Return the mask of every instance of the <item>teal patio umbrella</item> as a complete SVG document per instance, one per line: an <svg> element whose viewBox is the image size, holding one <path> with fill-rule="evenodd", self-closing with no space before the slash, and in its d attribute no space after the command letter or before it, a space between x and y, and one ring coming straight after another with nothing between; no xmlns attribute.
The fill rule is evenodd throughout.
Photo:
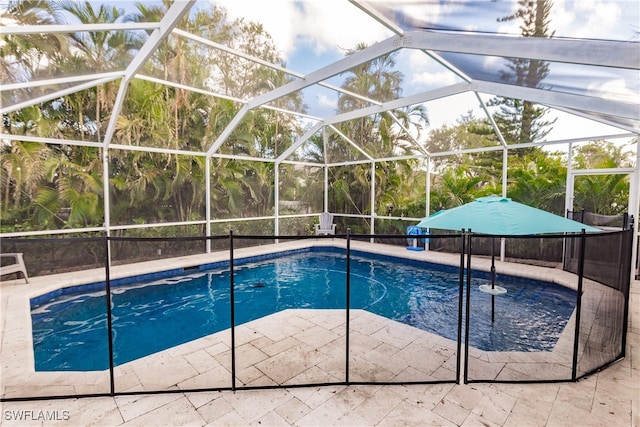
<svg viewBox="0 0 640 427"><path fill-rule="evenodd" d="M602 230L569 219L498 196L486 196L461 206L438 212L421 220L417 227L451 230L469 229L473 232L484 234L512 236L557 233L576 233L585 230L585 232L598 232Z"/></svg>
<svg viewBox="0 0 640 427"><path fill-rule="evenodd" d="M500 236L509 236L547 234L589 232L600 232L601 230L554 214L513 201L511 199L497 196L480 197L474 201L461 206L438 212L418 222L417 227L434 229L457 230L465 229L477 233ZM494 296L506 293L506 289L495 285L495 256L492 243L491 285L481 285L480 290L492 295L492 322L494 319Z"/></svg>

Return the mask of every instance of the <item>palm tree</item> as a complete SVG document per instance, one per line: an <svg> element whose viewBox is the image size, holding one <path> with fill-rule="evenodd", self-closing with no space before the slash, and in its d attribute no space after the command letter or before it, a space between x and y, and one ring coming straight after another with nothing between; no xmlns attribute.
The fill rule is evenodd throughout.
<svg viewBox="0 0 640 427"><path fill-rule="evenodd" d="M44 163L51 153L46 145L35 142L13 142L9 145L3 146L1 158L3 191L2 216L6 220L13 216L17 218L23 207L23 202L28 206L32 203L37 193L39 184L44 176ZM13 211L12 215L9 209Z"/></svg>
<svg viewBox="0 0 640 427"><path fill-rule="evenodd" d="M174 167L172 180L170 184L171 191L169 199L176 213L176 221L185 221L204 218L205 190L204 184L205 180L204 175L205 167L204 162L207 160L203 157L197 157L175 155L171 165Z"/></svg>
<svg viewBox="0 0 640 427"><path fill-rule="evenodd" d="M49 226L55 223L73 228L99 225L103 223L103 215L101 197L103 184L100 172L101 157L97 148L81 147L66 153L61 150L56 156L51 156L44 165L46 180L41 185L35 198L36 206L34 218L38 224ZM68 207L68 217L64 218L61 211ZM74 158L67 158L70 153Z"/></svg>
<svg viewBox="0 0 640 427"><path fill-rule="evenodd" d="M239 161L219 158L211 158L211 193L212 217L217 218L223 217L225 218L241 216L241 211L244 199L241 183L241 178L244 174Z"/></svg>
<svg viewBox="0 0 640 427"><path fill-rule="evenodd" d="M509 179L507 195L517 201L537 208L564 216L564 207L567 169L558 155L551 156L540 150L533 156L526 156L517 161L510 162L508 174Z"/></svg>
<svg viewBox="0 0 640 427"><path fill-rule="evenodd" d="M574 198L574 205L577 211L583 209L586 211L602 215L618 215L627 211L628 203L628 197L630 185L628 175L620 174L612 174L608 175L594 175L582 176L576 179Z"/></svg>
<svg viewBox="0 0 640 427"><path fill-rule="evenodd" d="M463 205L472 201L481 194L479 190L479 185L482 181L480 177L471 175L461 168L450 168L440 175L435 177L432 193L430 212L436 212L445 209Z"/></svg>
<svg viewBox="0 0 640 427"><path fill-rule="evenodd" d="M412 188L402 185L411 181L418 162L405 161L393 166L388 163L377 163L375 168L376 182L375 206L364 208L370 204L371 166L363 164L357 165L347 170L334 171L336 181L331 184L338 199L334 201L340 211L363 213L372 210L387 212L390 204L394 210L401 210L407 193L413 194ZM415 146L403 129L387 114L377 114L340 124L339 128L366 152L377 158L394 156L410 152ZM400 96L403 74L395 69L395 55L391 53L377 58L365 64L359 65L350 70L343 87L349 91L379 101L386 101ZM414 129L419 136L428 120L425 108L419 105L394 111L393 113L406 129ZM357 159L361 155L351 147L338 141L338 135L332 135L329 139L330 158L336 161ZM340 94L338 101L338 112L344 112L367 107L368 103L362 99L346 94ZM363 44L359 44L355 49L348 52L348 56L367 47Z"/></svg>
<svg viewBox="0 0 640 427"><path fill-rule="evenodd" d="M79 52L65 61L67 65L72 67L77 73L79 63L90 72L109 70L116 68L123 68L131 59L130 51L139 45L141 41L134 33L122 31L96 31L92 32L77 32L69 35L72 45ZM126 18L124 10L111 6L101 5L96 10L90 1L79 3L68 1L60 1L59 7L76 18L83 24L114 23ZM95 107L95 131L99 141L101 138L101 129L102 111L112 106L116 95L115 84L109 84L96 87L96 94L93 100ZM84 121L85 102L81 99L75 105L80 108L79 112L78 125L82 136L85 128ZM59 19L59 23L65 24L64 19Z"/></svg>
<svg viewBox="0 0 640 427"><path fill-rule="evenodd" d="M543 119L548 109L539 107L529 101L500 97L496 97L489 101L488 105L501 107L499 111L494 115L494 119L508 143L526 143L543 139L549 132L549 127L556 121L547 121ZM511 15L499 19L500 22L517 20L521 23L522 37L553 37L554 32L550 30L550 12L553 5L551 0L518 0L519 8ZM540 87L541 83L549 73L549 65L546 61L518 58L511 58L508 67L508 71L500 71L500 78L507 83L527 87ZM520 155L528 154L528 150L519 150Z"/></svg>
<svg viewBox="0 0 640 427"><path fill-rule="evenodd" d="M54 33L37 33L35 34L7 35L3 36L3 42L0 46L0 80L4 82L32 81L55 75L55 65L58 60L68 55L68 45L65 35ZM20 25L40 25L55 24L59 16L56 3L44 0L11 0L6 7L0 8L0 22L14 22Z"/></svg>

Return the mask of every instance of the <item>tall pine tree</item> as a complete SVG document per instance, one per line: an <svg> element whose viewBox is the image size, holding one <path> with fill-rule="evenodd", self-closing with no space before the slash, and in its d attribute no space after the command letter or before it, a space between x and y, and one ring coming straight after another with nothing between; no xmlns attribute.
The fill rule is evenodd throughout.
<svg viewBox="0 0 640 427"><path fill-rule="evenodd" d="M489 101L488 105L500 107L494 115L494 119L508 144L526 143L542 139L550 132L549 128L555 121L543 120L549 109L540 107L529 101L502 97L495 97ZM498 19L499 22L504 22L517 20L521 22L520 28L523 37L552 37L554 33L549 30L550 19L549 14L552 7L552 2L548 0L518 0L519 7L514 14ZM544 61L534 59L516 58L511 58L506 71L500 71L500 77L505 83L534 88L539 87L541 82L549 74L549 65Z"/></svg>

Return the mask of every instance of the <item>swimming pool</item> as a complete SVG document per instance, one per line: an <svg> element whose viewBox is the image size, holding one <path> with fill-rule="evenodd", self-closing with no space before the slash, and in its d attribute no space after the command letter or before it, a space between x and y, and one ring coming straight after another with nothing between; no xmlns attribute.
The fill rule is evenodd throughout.
<svg viewBox="0 0 640 427"><path fill-rule="evenodd" d="M112 310L115 365L121 364L231 327L229 267L219 266L209 271L196 271L190 274L112 286ZM356 253L351 260L351 308L366 310L454 340L457 336L459 281L457 269L429 263ZM237 325L289 308L338 309L346 306L346 258L343 253L314 248L270 259L236 263L234 277L235 315ZM552 349L574 309L575 291L553 284L501 278L499 284L509 289L507 295L496 298L496 323L490 323L490 298L476 289L488 279L478 278L473 281L470 346L493 351L543 351ZM31 300L35 363L38 371L76 370L81 371L108 369L108 354L104 286L95 284Z"/></svg>

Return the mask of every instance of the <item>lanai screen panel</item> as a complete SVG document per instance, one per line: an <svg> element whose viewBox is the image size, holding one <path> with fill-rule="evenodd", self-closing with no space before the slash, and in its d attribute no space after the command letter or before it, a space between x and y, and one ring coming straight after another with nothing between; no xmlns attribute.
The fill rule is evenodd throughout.
<svg viewBox="0 0 640 427"><path fill-rule="evenodd" d="M294 116L280 111L263 108L256 108L245 113L227 137L221 140L216 153L256 159L274 159L279 157L293 145L297 142L304 132L304 124Z"/></svg>
<svg viewBox="0 0 640 427"><path fill-rule="evenodd" d="M183 222L205 220L205 156L176 155L135 150L110 150L110 194L111 220L114 225L132 225Z"/></svg>
<svg viewBox="0 0 640 427"><path fill-rule="evenodd" d="M583 42L578 52L588 60L589 41L620 41L637 44L638 6L625 0L596 4L572 1L555 4L539 1L542 34L528 33L521 28L520 1L467 3L347 1L328 4L309 1L276 3L278 7L262 2L198 1L178 20L179 3L137 6L134 2L120 2L116 5L93 3L94 19L87 23L68 10L58 22L44 13L39 21L15 23L33 28L9 34L24 45L43 43L43 58L4 54L7 88L2 90L3 102L19 103L35 99L36 110L57 113L59 106L78 100L82 108L72 107L67 111L78 129L43 122L26 136L69 139L70 145L115 147L119 144L150 148L160 152L219 155L212 163L236 156L247 157L242 161L258 160L341 164L405 155L428 156L419 146L428 144L424 136L401 128L402 115L423 105L421 98L389 107L388 102L444 87L472 91L501 88L523 96L535 93L524 89L537 88L532 101L543 105L548 93L562 103L570 96L587 95L601 104L592 110L587 102L559 107L627 129L636 129L638 67L610 67L517 59L513 55L488 56L479 44L475 53L456 53L456 47L428 50L414 49L409 36L481 34L511 40L527 36ZM393 39L393 48L359 64L346 66L344 60L364 47L389 44L391 35L402 35L411 30L408 37ZM376 88L357 80L362 69L380 69L381 75L402 76L398 86ZM442 111L463 114L481 101L473 97L462 106L447 106L438 111L427 108L423 129L437 129L442 122L434 117ZM506 74L534 64L533 80L514 81ZM49 27L39 37L34 24L64 24L77 29L80 22L89 25L80 31ZM501 147L499 136L489 140L451 148ZM51 48L62 36L70 39L67 56ZM358 123L373 124L366 139L357 128ZM84 89L88 73L94 73L99 84ZM385 58L394 58L396 65L377 68ZM425 103L445 95L426 92ZM26 124L30 108L20 109ZM320 96L316 89L333 93L330 97ZM97 15L103 5L112 14ZM326 121L327 136L322 136L322 120ZM359 111L355 108L377 108L381 111ZM120 87L128 89L126 95L118 97ZM416 62L418 57L431 59L430 63ZM84 87L71 95L71 87ZM15 12L14 19L27 17Z"/></svg>
<svg viewBox="0 0 640 427"><path fill-rule="evenodd" d="M255 218L273 215L275 206L274 195L274 185L275 163L258 161L221 158L213 157L211 161L211 190L210 194L211 208L211 218L215 220L235 218Z"/></svg>
<svg viewBox="0 0 640 427"><path fill-rule="evenodd" d="M84 90L56 96L52 99L30 107L7 112L3 119L3 132L14 137L37 138L48 138L61 143L65 141L72 141L76 144L91 144L96 145L103 143L109 120L113 111L113 106L119 87L119 80L91 87ZM37 87L35 93L42 92ZM60 88L60 84L55 87Z"/></svg>
<svg viewBox="0 0 640 427"><path fill-rule="evenodd" d="M279 168L279 215L296 215L317 213L323 211L324 181L324 171L323 167L319 166L296 164L282 164ZM284 229L285 234L290 234L290 230Z"/></svg>
<svg viewBox="0 0 640 427"><path fill-rule="evenodd" d="M329 168L329 211L341 214L367 215L371 213L371 205L370 201L371 189L370 183L371 177L371 164L366 163L348 166L337 166ZM357 182L354 177L358 177Z"/></svg>
<svg viewBox="0 0 640 427"><path fill-rule="evenodd" d="M518 36L522 34L518 21L511 18L521 6L517 0L500 1L450 2L443 3L435 0L384 2L364 0L357 2L374 10L404 30L421 29L434 31L492 33L509 36ZM640 17L640 11L634 1L614 0L603 3L588 3L578 0L568 0L555 4L547 4L547 20L553 25L553 37L627 41L634 40L634 35L637 31L637 23Z"/></svg>
<svg viewBox="0 0 640 427"><path fill-rule="evenodd" d="M74 33L43 33L11 34L3 35L2 64L0 71L0 85L2 89L4 107L40 97L76 86L81 87L89 82L106 79L112 80L122 73L134 57L136 50L144 39L143 31L85 31ZM11 31L13 26L7 26L7 31Z"/></svg>
<svg viewBox="0 0 640 427"><path fill-rule="evenodd" d="M100 226L104 221L103 205L102 150L95 147L68 145L47 145L36 142L16 140L6 143L2 158L3 172L1 183L3 202L9 205L2 218L3 228L9 231L13 226L20 230L26 223L31 230L59 230L65 228L82 228Z"/></svg>
<svg viewBox="0 0 640 427"><path fill-rule="evenodd" d="M370 159L370 155L366 152L367 147L363 147L362 142L362 138L366 131L363 127L366 123L363 121L353 121L352 123L346 122L340 124L326 131L326 143L321 139L316 140L320 147L324 147L325 158L328 163L339 163L349 161L357 161ZM367 133L367 136L373 137L374 136Z"/></svg>
<svg viewBox="0 0 640 427"><path fill-rule="evenodd" d="M442 57L458 68L466 72L473 79L519 86L530 87L567 93L599 97L612 98L626 102L634 102L637 98L637 83L640 78L640 71L607 67L534 60L511 57L513 58L450 53L442 53Z"/></svg>

